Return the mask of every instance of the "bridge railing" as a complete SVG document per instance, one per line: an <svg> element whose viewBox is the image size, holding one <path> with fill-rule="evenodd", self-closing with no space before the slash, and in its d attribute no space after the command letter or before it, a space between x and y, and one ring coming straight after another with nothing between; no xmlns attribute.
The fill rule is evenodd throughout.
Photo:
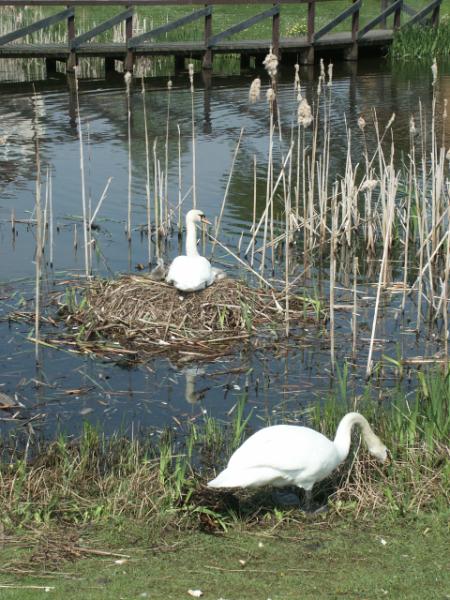
<svg viewBox="0 0 450 600"><path fill-rule="evenodd" d="M204 2L193 0L72 0L64 10L0 36L0 56L41 56L46 57L49 65L57 60L65 60L69 71L75 67L79 54L105 57L105 64L113 65L115 60L123 60L125 70L132 71L135 57L143 54L172 53L179 64L187 55L202 59L203 68L211 69L214 52L234 51L247 58L252 52L259 53L270 44L274 53L279 54L287 48L287 44L283 45L280 36L280 19L283 5L304 5L306 9L306 35L296 38L289 46L290 51L296 50L301 63L310 63L314 62L314 49L325 44L333 30L346 19L351 19L350 33L345 38L334 36L334 44L345 45L345 55L348 60L357 60L359 43L364 42L376 26L386 27L386 19L393 14L394 18L392 31L401 27L401 12L409 16L406 26L429 18L434 26L438 24L441 0L433 0L418 12L409 7L404 0L396 0L388 5L386 0L381 0L381 13L360 28L359 23L363 0L352 0L351 4L322 27L316 31L316 5L332 0L245 0L245 4L270 4L269 8L233 25L222 31L213 32L213 11L216 6L242 5L242 0L208 0ZM171 6L191 8L204 6L159 27L134 35L135 7L167 7ZM67 21L67 41L59 49L42 44L34 49L29 45L23 44L19 47L17 41L35 32L49 27L61 21ZM76 34L76 7L93 7L117 6L124 8L120 13L109 18L87 31ZM203 41L172 45L155 42L155 38L203 18ZM271 40L265 40L248 40L243 44L230 42L229 38L268 18L272 21ZM0 10L5 7L62 7L61 0L0 0ZM99 44L92 40L121 23L125 24L125 39L123 43Z"/></svg>

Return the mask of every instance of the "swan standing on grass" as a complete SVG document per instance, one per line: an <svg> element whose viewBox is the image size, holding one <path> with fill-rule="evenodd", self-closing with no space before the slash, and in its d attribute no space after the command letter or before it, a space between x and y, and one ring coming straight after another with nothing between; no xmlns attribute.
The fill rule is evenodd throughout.
<svg viewBox="0 0 450 600"><path fill-rule="evenodd" d="M383 463L387 457L387 448L374 433L366 419L358 412L350 412L343 417L339 424L334 441L330 440L321 433L306 427L287 425L277 425L264 428L254 434L239 447L230 458L227 468L207 485L212 488L253 487L268 485L279 487L294 485L305 490L308 506L311 498L311 491L315 483L324 479L348 456L351 440L351 432L353 425L359 425L365 442L370 453Z"/></svg>
<svg viewBox="0 0 450 600"><path fill-rule="evenodd" d="M208 260L199 254L197 248L197 240L195 223L202 223L211 224L206 218L203 211L194 209L188 212L186 216L186 255L181 255L176 257L171 264L166 278L166 282L173 285L179 290L185 292L191 292L204 289L212 284L216 279L220 279L225 276L223 272L218 269L213 268Z"/></svg>

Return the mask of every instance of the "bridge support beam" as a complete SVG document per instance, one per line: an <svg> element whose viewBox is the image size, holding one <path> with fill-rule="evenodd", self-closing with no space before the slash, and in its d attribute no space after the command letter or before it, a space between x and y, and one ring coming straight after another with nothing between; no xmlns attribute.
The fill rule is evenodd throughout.
<svg viewBox="0 0 450 600"><path fill-rule="evenodd" d="M67 23L68 29L68 35L69 47L71 42L75 37L75 19L74 15L68 17ZM67 60L66 65L66 71L69 73L73 73L76 65L77 65L77 58L75 52L71 51Z"/></svg>

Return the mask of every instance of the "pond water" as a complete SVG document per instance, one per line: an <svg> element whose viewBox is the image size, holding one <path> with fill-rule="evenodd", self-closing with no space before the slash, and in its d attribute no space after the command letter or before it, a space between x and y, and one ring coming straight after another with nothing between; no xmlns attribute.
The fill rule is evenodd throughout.
<svg viewBox="0 0 450 600"><path fill-rule="evenodd" d="M19 415L49 438L61 430L77 435L86 419L109 433L119 429L128 433L144 428L178 427L188 419L200 421L207 415L230 420L239 402L245 403L245 414L251 412L253 424L290 417L323 398L338 385L331 373L328 327L307 322L301 335L261 349L237 348L234 355L204 365L176 365L162 357L134 367L43 346L39 367L35 363L34 345L26 338L33 331L30 322L7 320L10 311L33 310L35 230L27 221L34 219L36 164L35 133L39 138L44 198L47 167L51 176L55 233L53 270L48 264L44 273L44 286L49 292L64 288L64 281L83 276L81 187L78 132L73 87L63 78L34 82L35 98L31 83L0 83L0 336L0 391L16 396L24 406ZM113 179L99 212L94 270L99 276L135 271L138 264L147 265L147 237L140 232L146 221L146 161L141 86L137 81L131 99L132 220L133 230L130 248L124 231L127 215L128 181L128 135L127 96L122 77L110 80L80 80L79 102L84 138L86 189L95 207L109 178ZM217 75L206 81L196 73L193 103L196 120L196 157L197 203L212 222L219 215L234 151L242 127L244 132L229 191L219 239L235 251L242 233L248 242L253 210L253 162L255 156L262 191L266 175L269 138L267 101L249 105L248 90L255 73L224 77ZM430 66L410 68L389 65L380 59L363 61L355 65L341 63L334 66L331 119L332 139L330 177L345 173L347 127L357 133L357 119L362 113L369 122L374 108L383 128L395 112L394 129L398 169L409 150L409 120L412 113L418 118L420 99L424 114L430 114L432 98ZM170 97L168 161L168 194L171 207L178 203L178 125L180 130L181 174L184 214L191 206L192 165L191 98L187 73L174 77ZM392 357L433 356L441 348L441 337L431 330L417 336L406 320L395 319L398 297L394 294L383 304L377 334L375 361L386 355ZM352 390L357 394L363 385L374 303L376 264L370 278L363 267L357 286L361 298L358 355L353 359ZM167 78L145 80L149 135L163 166L168 104ZM285 68L278 82L277 96L284 138L288 140L296 112L292 69ZM337 311L337 365L351 358L351 311ZM441 119L446 95L450 96L450 67L439 66L437 112L446 149L450 142L450 122ZM338 263L336 303L351 301L352 278L345 256ZM327 299L328 259L319 278L317 269L301 283L312 295ZM302 93L311 98L317 86L318 67L301 69ZM215 256L231 277L246 277L246 273L230 255L218 252ZM363 137L353 134L352 154L357 162L363 154ZM167 239L166 256L168 260L178 252L177 233ZM6 431L18 422L5 412L1 427ZM394 281L402 279L400 260L392 265ZM388 367L380 384L380 395L392 374ZM263 191L256 204L260 216L265 200ZM299 271L303 266L300 249L296 253ZM79 250L73 247L76 224ZM16 222L14 234L11 228L12 211ZM282 218L281 204L275 211Z"/></svg>

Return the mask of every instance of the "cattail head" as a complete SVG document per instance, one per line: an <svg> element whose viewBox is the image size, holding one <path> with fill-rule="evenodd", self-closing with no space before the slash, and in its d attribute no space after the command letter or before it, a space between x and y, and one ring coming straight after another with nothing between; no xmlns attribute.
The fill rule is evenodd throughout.
<svg viewBox="0 0 450 600"><path fill-rule="evenodd" d="M300 102L298 108L297 114L298 120L298 124L306 128L310 126L313 121L313 118L311 108L305 97Z"/></svg>
<svg viewBox="0 0 450 600"><path fill-rule="evenodd" d="M169 79L167 83L167 86L168 90L171 90L173 86L173 83L171 79Z"/></svg>
<svg viewBox="0 0 450 600"><path fill-rule="evenodd" d="M132 76L131 72L127 71L126 71L124 75L124 79L127 89L128 90L130 86L132 78Z"/></svg>
<svg viewBox="0 0 450 600"><path fill-rule="evenodd" d="M189 63L188 68L189 80L192 88L193 85L194 75L194 65L191 63Z"/></svg>
<svg viewBox="0 0 450 600"><path fill-rule="evenodd" d="M295 64L294 67L295 71L294 80L294 90L298 92L300 91L300 83L299 68L300 68L299 64Z"/></svg>
<svg viewBox="0 0 450 600"><path fill-rule="evenodd" d="M366 126L366 122L363 116L364 115L360 115L357 122L359 128L363 133Z"/></svg>
<svg viewBox="0 0 450 600"><path fill-rule="evenodd" d="M266 97L271 106L274 101L276 96L274 91L273 88L269 87L266 93Z"/></svg>
<svg viewBox="0 0 450 600"><path fill-rule="evenodd" d="M325 78L325 74L324 61L322 57L320 60L320 77Z"/></svg>
<svg viewBox="0 0 450 600"><path fill-rule="evenodd" d="M332 86L333 70L333 63L329 63L328 68L328 87L330 87Z"/></svg>
<svg viewBox="0 0 450 600"><path fill-rule="evenodd" d="M437 81L438 69L436 59L435 57L433 63L431 67L433 79L432 84L433 88L434 87Z"/></svg>
<svg viewBox="0 0 450 600"><path fill-rule="evenodd" d="M263 64L268 74L272 79L277 75L278 59L276 55L272 53L272 47L271 47L263 62Z"/></svg>
<svg viewBox="0 0 450 600"><path fill-rule="evenodd" d="M259 77L256 77L252 82L249 91L249 100L251 104L253 104L257 102L260 98L261 88L261 81Z"/></svg>
<svg viewBox="0 0 450 600"><path fill-rule="evenodd" d="M417 133L417 130L415 124L415 120L413 115L411 115L409 122L409 129L410 135L414 137Z"/></svg>

